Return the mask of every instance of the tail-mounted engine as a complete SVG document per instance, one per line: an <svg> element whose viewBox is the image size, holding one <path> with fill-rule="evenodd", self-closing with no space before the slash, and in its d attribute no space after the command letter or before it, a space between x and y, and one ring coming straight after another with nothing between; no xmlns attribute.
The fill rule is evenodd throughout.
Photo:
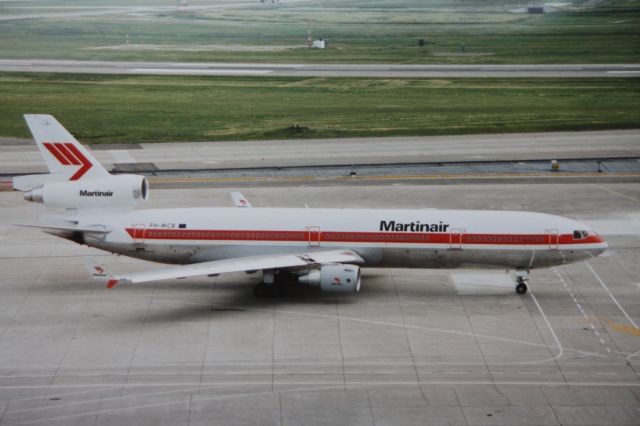
<svg viewBox="0 0 640 426"><path fill-rule="evenodd" d="M359 293L361 281L360 270L358 266L346 264L336 264L334 265L326 265L317 270L313 270L303 275L299 275L299 281L304 284L319 286L323 292L351 293Z"/></svg>
<svg viewBox="0 0 640 426"><path fill-rule="evenodd" d="M24 199L29 201L42 203L50 207L59 207L72 209L83 208L130 207L137 203L148 199L149 187L147 179L140 175L109 175L109 176L97 179L86 179L74 181L66 181L48 182L37 188L24 192Z"/></svg>

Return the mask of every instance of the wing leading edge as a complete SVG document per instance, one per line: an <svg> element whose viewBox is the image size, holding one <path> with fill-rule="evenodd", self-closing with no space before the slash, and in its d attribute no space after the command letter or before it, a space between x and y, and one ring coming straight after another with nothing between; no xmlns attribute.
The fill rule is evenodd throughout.
<svg viewBox="0 0 640 426"><path fill-rule="evenodd" d="M111 288L120 283L139 283L211 275L216 275L225 273L288 268L312 268L323 264L344 263L364 263L363 259L356 253L350 250L326 250L308 252L284 254L250 256L219 260L159 269L157 270L118 275L108 273L103 266L89 259L85 263L92 278L106 282L108 287Z"/></svg>

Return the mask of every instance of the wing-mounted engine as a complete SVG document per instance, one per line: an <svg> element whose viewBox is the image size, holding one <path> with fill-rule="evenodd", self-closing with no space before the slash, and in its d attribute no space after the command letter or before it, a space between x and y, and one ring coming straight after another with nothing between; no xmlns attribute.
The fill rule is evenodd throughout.
<svg viewBox="0 0 640 426"><path fill-rule="evenodd" d="M129 175L110 175L97 179L86 179L74 181L46 182L40 187L24 192L24 199L29 201L42 203L50 207L60 207L69 209L119 207L131 207L137 203L148 199L149 189L148 181L144 176L128 174Z"/></svg>
<svg viewBox="0 0 640 426"><path fill-rule="evenodd" d="M299 276L299 281L304 284L319 286L323 292L348 293L356 293L360 291L361 280L360 269L357 265L341 264L324 265L320 268Z"/></svg>

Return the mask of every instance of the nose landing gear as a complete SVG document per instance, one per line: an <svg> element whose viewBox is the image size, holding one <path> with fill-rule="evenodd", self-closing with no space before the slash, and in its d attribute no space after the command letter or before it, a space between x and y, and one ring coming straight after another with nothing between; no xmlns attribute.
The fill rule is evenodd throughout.
<svg viewBox="0 0 640 426"><path fill-rule="evenodd" d="M521 295L526 293L528 289L527 284L528 280L529 280L528 276L529 272L528 270L516 270L516 284L515 289L516 293L521 294Z"/></svg>

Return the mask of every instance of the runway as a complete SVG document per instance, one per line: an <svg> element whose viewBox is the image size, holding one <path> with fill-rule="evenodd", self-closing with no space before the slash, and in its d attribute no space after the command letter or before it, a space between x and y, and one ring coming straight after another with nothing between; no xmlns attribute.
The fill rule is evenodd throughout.
<svg viewBox="0 0 640 426"><path fill-rule="evenodd" d="M111 291L88 280L80 257L93 255L116 273L150 268L144 262L113 256L30 230L8 226L16 222L35 222L43 206L23 201L20 193L0 191L0 421L0 425L100 425L141 423L159 425L251 424L258 425L516 425L635 425L640 417L640 225L640 189L637 184L477 185L430 185L252 187L241 189L254 206L446 208L535 210L575 218L595 227L610 242L609 254L587 262L531 272L530 293L523 297L513 293L512 277L503 271L368 269L359 295L343 297L326 296L312 288L294 287L281 299L255 299L251 290L260 275L235 274L146 285L122 285ZM231 206L227 189L155 190L146 207L191 206Z"/></svg>
<svg viewBox="0 0 640 426"><path fill-rule="evenodd" d="M323 77L434 78L438 77L481 78L565 78L608 77L640 77L640 64L562 64L540 65L405 65L383 64L296 64L252 63L195 63L92 61L60 60L28 60L0 59L0 71L11 72L76 73L103 74L162 75L226 76Z"/></svg>

